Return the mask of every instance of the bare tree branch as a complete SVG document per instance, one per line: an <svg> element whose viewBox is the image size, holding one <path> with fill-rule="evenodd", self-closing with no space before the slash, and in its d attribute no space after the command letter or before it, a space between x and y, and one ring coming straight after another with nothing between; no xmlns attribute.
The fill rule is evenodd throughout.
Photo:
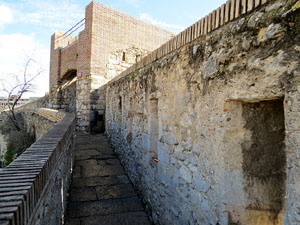
<svg viewBox="0 0 300 225"><path fill-rule="evenodd" d="M3 92L7 93L7 100L6 104L7 108L6 114L17 130L21 129L16 117L15 111L15 107L17 106L19 101L22 97L24 93L30 92L33 91L34 86L32 82L44 71L40 69L36 72L34 76L30 76L29 71L29 67L32 62L36 62L31 58L28 58L28 59L25 64L23 74L23 80L21 83L19 78L16 74L15 76L16 84L12 85L11 87L7 81L8 80L1 79L2 89Z"/></svg>

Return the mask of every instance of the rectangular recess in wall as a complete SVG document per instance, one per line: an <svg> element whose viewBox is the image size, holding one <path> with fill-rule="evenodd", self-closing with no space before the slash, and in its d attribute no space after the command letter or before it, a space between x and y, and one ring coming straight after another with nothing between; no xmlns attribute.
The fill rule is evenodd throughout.
<svg viewBox="0 0 300 225"><path fill-rule="evenodd" d="M242 166L243 170L244 188L247 205L247 210L249 217L249 224L260 224L257 218L261 218L267 224L282 225L283 223L285 200L286 174L285 130L284 113L283 100L276 100L272 101L264 101L256 103L243 103L243 117L245 121L245 128L251 132L250 140L245 141L242 145L243 162Z"/></svg>
<svg viewBox="0 0 300 225"><path fill-rule="evenodd" d="M152 159L157 159L158 155L157 154L158 136L159 132L159 127L158 108L158 99L150 99L149 102L149 115L148 126L150 138L150 155Z"/></svg>
<svg viewBox="0 0 300 225"><path fill-rule="evenodd" d="M119 120L119 121L122 127L123 112L123 107L122 96L119 96L118 102L119 116L118 114Z"/></svg>

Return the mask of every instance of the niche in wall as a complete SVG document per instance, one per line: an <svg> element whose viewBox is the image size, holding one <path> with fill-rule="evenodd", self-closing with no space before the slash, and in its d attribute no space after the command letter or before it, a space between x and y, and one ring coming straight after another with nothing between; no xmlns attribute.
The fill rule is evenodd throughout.
<svg viewBox="0 0 300 225"><path fill-rule="evenodd" d="M149 115L148 126L150 138L150 152L152 160L157 161L157 150L158 138L159 128L158 109L158 99L150 99L149 102Z"/></svg>
<svg viewBox="0 0 300 225"><path fill-rule="evenodd" d="M118 108L119 112L118 110L119 113L118 118L120 124L120 128L122 126L123 114L123 104L122 99L123 101L122 96L119 96L118 103Z"/></svg>
<svg viewBox="0 0 300 225"><path fill-rule="evenodd" d="M242 144L243 156L243 166L244 188L247 204L247 210L249 210L249 225L256 224L258 219L262 222L258 223L262 225L269 224L276 225L283 224L283 214L285 201L286 172L285 135L284 113L283 100L276 100L272 101L264 101L257 103L243 103L243 117L245 121L245 128L251 131L252 135L250 140Z"/></svg>

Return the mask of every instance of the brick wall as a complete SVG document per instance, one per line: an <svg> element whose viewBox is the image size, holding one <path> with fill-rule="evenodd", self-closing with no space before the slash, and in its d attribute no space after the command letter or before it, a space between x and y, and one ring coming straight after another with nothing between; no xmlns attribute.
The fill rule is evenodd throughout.
<svg viewBox="0 0 300 225"><path fill-rule="evenodd" d="M69 72L77 68L78 52L78 41L76 41L69 45L65 48L61 50L61 63L60 74L60 78L63 79L64 77L64 76L68 75Z"/></svg>
<svg viewBox="0 0 300 225"><path fill-rule="evenodd" d="M171 33L113 9L97 2L93 1L86 7L85 20L85 29L81 32L77 38L69 36L61 39L62 33L57 33L52 36L50 74L50 102L52 108L60 108L64 105L60 89L62 82L60 79L70 70L75 70L83 76L77 79L76 90L76 101L78 125L84 129L89 129L90 111L92 108L96 111L101 103L101 109L97 111L103 115L104 112L105 102L101 101L95 102L90 93L102 86L109 80L106 76L110 54L120 49L126 49L133 46L144 50L151 51L158 47L172 37ZM98 96L99 99L103 99L103 96Z"/></svg>
<svg viewBox="0 0 300 225"><path fill-rule="evenodd" d="M92 38L91 73L95 75L105 76L107 69L106 67L110 54L118 49L125 49L133 46L151 51L158 47L163 43L167 41L172 37L172 33L144 22L131 16L94 1L93 6L92 27Z"/></svg>

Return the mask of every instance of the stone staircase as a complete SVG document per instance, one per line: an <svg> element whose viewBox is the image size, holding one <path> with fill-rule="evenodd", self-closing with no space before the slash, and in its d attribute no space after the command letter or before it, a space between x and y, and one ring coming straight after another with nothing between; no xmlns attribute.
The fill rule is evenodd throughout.
<svg viewBox="0 0 300 225"><path fill-rule="evenodd" d="M135 192L119 160L104 135L90 135L82 133L77 133L75 140L75 160L69 199L66 222L66 225L151 225L142 203Z"/></svg>

